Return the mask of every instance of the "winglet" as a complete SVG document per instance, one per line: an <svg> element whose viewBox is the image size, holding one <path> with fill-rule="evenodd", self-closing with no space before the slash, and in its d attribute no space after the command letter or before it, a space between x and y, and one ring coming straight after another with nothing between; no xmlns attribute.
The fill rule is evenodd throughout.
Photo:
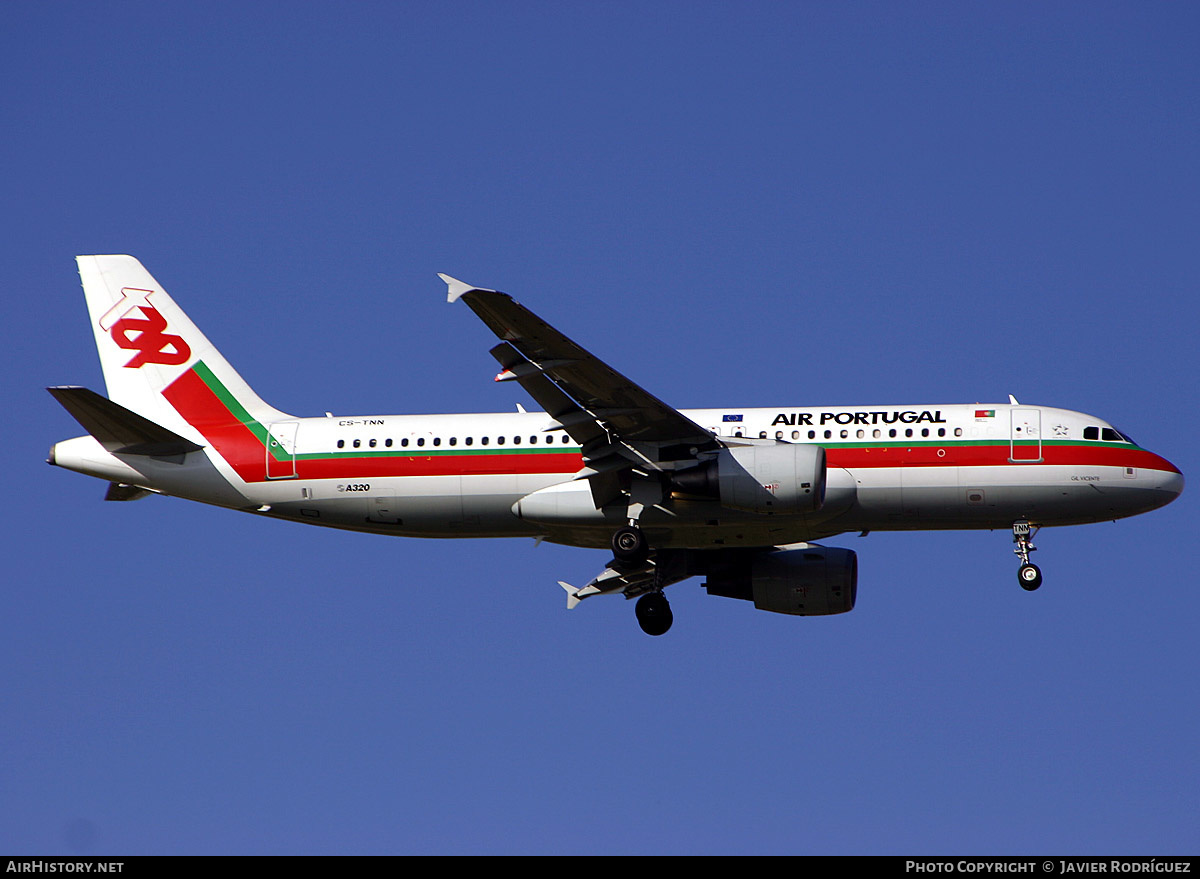
<svg viewBox="0 0 1200 879"><path fill-rule="evenodd" d="M575 608L581 600L578 595L579 590L567 583L562 581L558 581L559 585L567 592L567 609L570 610Z"/></svg>
<svg viewBox="0 0 1200 879"><path fill-rule="evenodd" d="M438 273L438 277L447 284L448 288L447 301L453 303L466 293L476 290L484 292L497 292L483 288L479 288L456 279L444 273Z"/></svg>

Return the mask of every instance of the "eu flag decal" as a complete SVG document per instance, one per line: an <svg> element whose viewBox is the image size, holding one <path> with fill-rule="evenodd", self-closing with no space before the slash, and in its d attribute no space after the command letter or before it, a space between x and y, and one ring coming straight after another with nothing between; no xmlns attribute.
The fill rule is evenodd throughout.
<svg viewBox="0 0 1200 879"><path fill-rule="evenodd" d="M725 414L723 417L723 422L742 422L744 417L740 414Z"/></svg>

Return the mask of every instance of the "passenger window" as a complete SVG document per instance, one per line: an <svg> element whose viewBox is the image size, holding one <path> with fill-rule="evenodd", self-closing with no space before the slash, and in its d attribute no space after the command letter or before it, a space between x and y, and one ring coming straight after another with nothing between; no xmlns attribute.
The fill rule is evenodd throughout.
<svg viewBox="0 0 1200 879"><path fill-rule="evenodd" d="M457 444L457 438L455 437L451 437L448 442L450 446L456 446Z"/></svg>
<svg viewBox="0 0 1200 879"><path fill-rule="evenodd" d="M488 445L490 439L486 436L482 437L481 438L481 444L484 445Z"/></svg>
<svg viewBox="0 0 1200 879"><path fill-rule="evenodd" d="M897 430L895 429L889 429L889 438L895 438L897 435Z"/></svg>
<svg viewBox="0 0 1200 879"><path fill-rule="evenodd" d="M913 430L911 429L906 429L905 432L905 436L909 438L913 437Z"/></svg>
<svg viewBox="0 0 1200 879"><path fill-rule="evenodd" d="M502 446L505 442L505 437L501 436L497 438L497 444Z"/></svg>
<svg viewBox="0 0 1200 879"><path fill-rule="evenodd" d="M469 446L473 445L473 437L469 437L465 438L465 445Z"/></svg>
<svg viewBox="0 0 1200 879"><path fill-rule="evenodd" d="M353 447L358 449L361 445L361 441L359 439L355 439L354 441L353 439Z"/></svg>
<svg viewBox="0 0 1200 879"><path fill-rule="evenodd" d="M945 428L939 428L938 431L938 436L941 437L945 437L946 433Z"/></svg>
<svg viewBox="0 0 1200 879"><path fill-rule="evenodd" d="M385 446L389 448L393 447L393 441L390 437L385 440Z"/></svg>
<svg viewBox="0 0 1200 879"><path fill-rule="evenodd" d="M814 430L809 430L808 433L808 437L810 440L816 438L816 431Z"/></svg>
<svg viewBox="0 0 1200 879"><path fill-rule="evenodd" d="M767 437L767 433L764 429L764 431L760 431L759 436L759 438L764 439L768 438Z"/></svg>
<svg viewBox="0 0 1200 879"><path fill-rule="evenodd" d="M840 431L840 438L844 439L848 438L849 434L848 430L844 429Z"/></svg>
<svg viewBox="0 0 1200 879"><path fill-rule="evenodd" d="M921 430L921 436L924 437L928 437L929 435L929 428L925 428Z"/></svg>
<svg viewBox="0 0 1200 879"><path fill-rule="evenodd" d="M785 437L783 431L776 431L775 437L777 440L781 440Z"/></svg>
<svg viewBox="0 0 1200 879"><path fill-rule="evenodd" d="M872 433L873 438L882 438L882 431L879 429L874 429Z"/></svg>
<svg viewBox="0 0 1200 879"><path fill-rule="evenodd" d="M337 442L337 448L344 448L345 444L345 440L340 438Z"/></svg>
<svg viewBox="0 0 1200 879"><path fill-rule="evenodd" d="M792 431L791 436L792 440L798 440L800 437L800 432L798 431Z"/></svg>
<svg viewBox="0 0 1200 879"><path fill-rule="evenodd" d="M408 447L409 445L409 439L407 438L402 438L401 442L401 446L404 447Z"/></svg>
<svg viewBox="0 0 1200 879"><path fill-rule="evenodd" d="M859 429L856 433L856 437L860 439L865 438L865 430Z"/></svg>
<svg viewBox="0 0 1200 879"><path fill-rule="evenodd" d="M829 439L832 437L832 431L828 429L824 431L824 438Z"/></svg>
<svg viewBox="0 0 1200 879"><path fill-rule="evenodd" d="M568 444L570 440L568 435L563 435L562 438L562 443L564 444Z"/></svg>
<svg viewBox="0 0 1200 879"><path fill-rule="evenodd" d="M546 438L546 444L552 444L553 442L553 435L547 435Z"/></svg>
<svg viewBox="0 0 1200 879"><path fill-rule="evenodd" d="M963 434L962 428L955 428L954 431L954 436L959 437L961 437Z"/></svg>
<svg viewBox="0 0 1200 879"><path fill-rule="evenodd" d="M529 443L532 445L536 445L537 439L537 437L531 435L529 438Z"/></svg>
<svg viewBox="0 0 1200 879"><path fill-rule="evenodd" d="M417 439L417 446L422 447L423 447L425 443L425 439L423 437Z"/></svg>

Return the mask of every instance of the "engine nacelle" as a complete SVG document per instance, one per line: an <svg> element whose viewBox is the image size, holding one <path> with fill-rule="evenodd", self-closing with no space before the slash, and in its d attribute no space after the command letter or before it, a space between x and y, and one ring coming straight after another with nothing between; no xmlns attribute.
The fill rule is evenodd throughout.
<svg viewBox="0 0 1200 879"><path fill-rule="evenodd" d="M753 601L756 608L773 612L797 615L827 615L847 612L853 609L856 600L857 574L856 554L852 550L811 545L800 549L758 552L710 569L705 587L710 594Z"/></svg>
<svg viewBox="0 0 1200 879"><path fill-rule="evenodd" d="M675 490L717 499L723 506L754 513L803 514L819 511L825 501L826 465L825 448L816 445L779 443L772 445L751 445L722 449L716 458L698 467L676 472L671 484Z"/></svg>

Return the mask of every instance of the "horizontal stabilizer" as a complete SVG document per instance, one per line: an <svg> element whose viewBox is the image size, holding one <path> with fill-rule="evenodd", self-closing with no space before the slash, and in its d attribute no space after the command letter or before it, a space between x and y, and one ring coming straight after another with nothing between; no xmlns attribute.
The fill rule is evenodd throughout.
<svg viewBox="0 0 1200 879"><path fill-rule="evenodd" d="M47 389L64 408L109 452L157 457L180 457L203 447L88 389L81 387L52 387Z"/></svg>

